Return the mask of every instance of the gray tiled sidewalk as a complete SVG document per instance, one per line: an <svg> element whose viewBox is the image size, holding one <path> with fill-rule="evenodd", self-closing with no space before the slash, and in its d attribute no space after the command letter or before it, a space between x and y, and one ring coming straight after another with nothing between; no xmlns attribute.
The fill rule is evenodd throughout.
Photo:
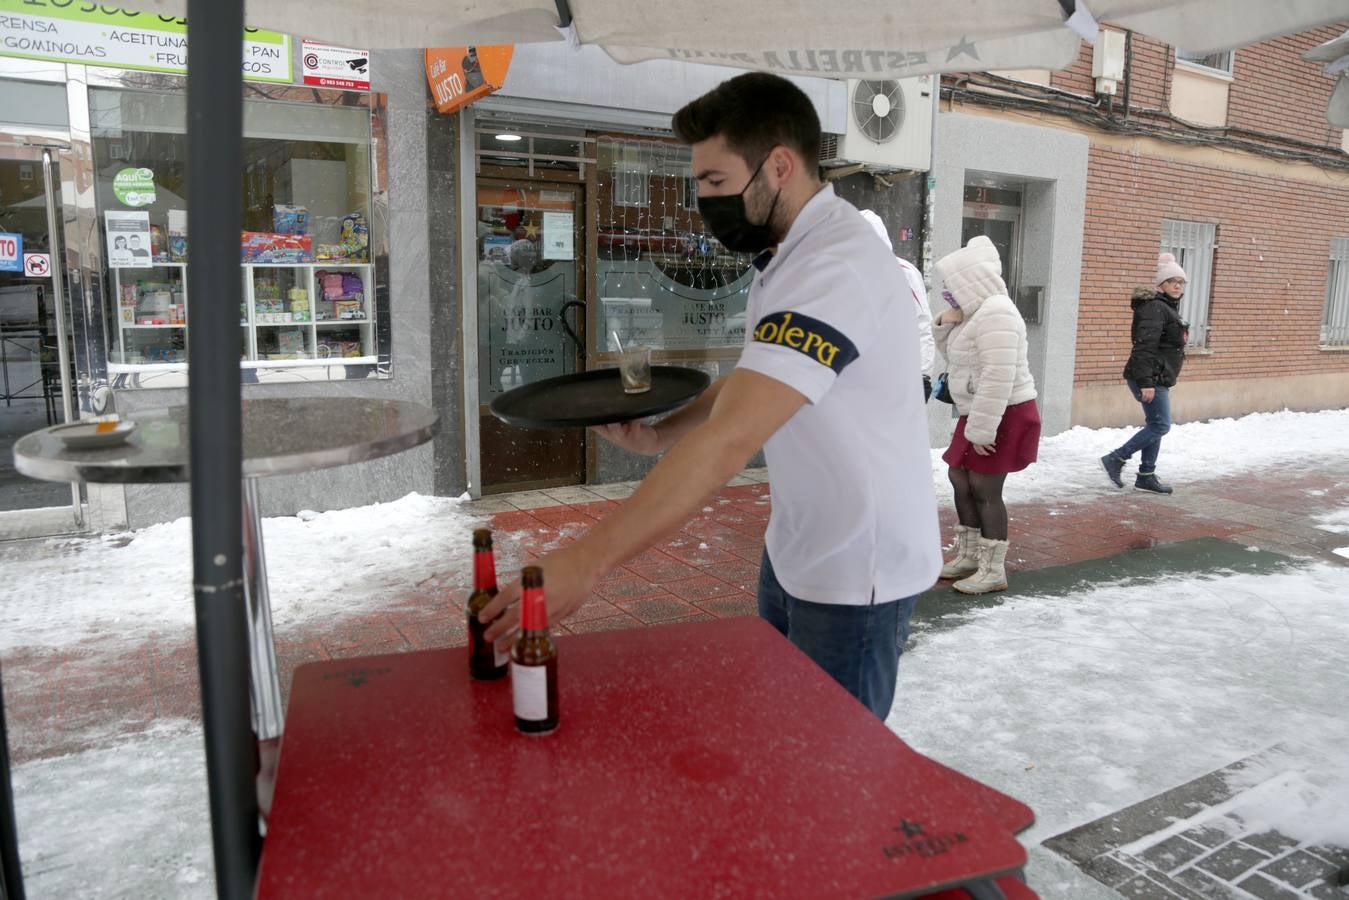
<svg viewBox="0 0 1349 900"><path fill-rule="evenodd" d="M1349 900L1349 889L1335 886L1336 873L1349 863L1349 848L1303 842L1262 826L1259 805L1284 791L1315 792L1317 787L1302 774L1306 760L1280 745L1043 842L1044 847L1073 861L1082 871L1128 898L1228 898ZM1256 779L1242 777L1252 772L1260 773Z"/></svg>

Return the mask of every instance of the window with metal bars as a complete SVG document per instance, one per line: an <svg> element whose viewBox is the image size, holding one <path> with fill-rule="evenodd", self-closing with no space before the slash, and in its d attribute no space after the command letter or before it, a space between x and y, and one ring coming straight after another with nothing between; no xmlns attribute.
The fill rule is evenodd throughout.
<svg viewBox="0 0 1349 900"><path fill-rule="evenodd" d="M1329 266L1320 345L1330 347L1349 347L1349 237L1338 237L1331 240Z"/></svg>
<svg viewBox="0 0 1349 900"><path fill-rule="evenodd" d="M652 173L646 160L642 159L638 150L631 147L622 147L615 156L611 170L613 189L613 203L617 206L636 208L647 208L650 204L650 193Z"/></svg>
<svg viewBox="0 0 1349 900"><path fill-rule="evenodd" d="M1172 252L1188 277L1185 293L1180 302L1180 315L1190 326L1189 347L1204 347L1208 346L1210 302L1214 253L1216 246L1216 225L1178 220L1162 219L1161 252Z"/></svg>
<svg viewBox="0 0 1349 900"><path fill-rule="evenodd" d="M697 210L697 204L698 184L696 178L690 174L684 177L681 184L681 192L679 204L682 210Z"/></svg>
<svg viewBox="0 0 1349 900"><path fill-rule="evenodd" d="M1178 60L1199 67L1213 70L1230 75L1233 71L1233 52L1229 50L1210 53L1196 53L1179 49L1176 51Z"/></svg>

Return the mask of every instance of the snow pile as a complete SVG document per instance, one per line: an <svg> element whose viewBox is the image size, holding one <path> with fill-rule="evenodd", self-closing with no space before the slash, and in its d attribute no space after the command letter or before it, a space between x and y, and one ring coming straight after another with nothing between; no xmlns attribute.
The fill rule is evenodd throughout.
<svg viewBox="0 0 1349 900"><path fill-rule="evenodd" d="M463 511L459 500L412 494L392 502L344 510L265 519L263 533L274 622L278 630L316 619L394 605L426 579L442 573L471 573L471 530L484 521ZM190 520L185 518L126 534L59 541L61 554L37 554L0 585L0 652L23 646L55 648L95 638L137 641L156 633L190 631L194 626Z"/></svg>
<svg viewBox="0 0 1349 900"><path fill-rule="evenodd" d="M1300 758L1298 754L1272 754L1228 778L1229 786L1240 793L1241 806L1233 813L1250 834L1272 829L1292 839L1320 846L1349 847L1349 761L1344 760L1342 749L1338 758Z"/></svg>
<svg viewBox="0 0 1349 900"><path fill-rule="evenodd" d="M1349 507L1326 514L1317 516L1317 528L1328 532L1340 534L1349 534ZM1334 548L1332 552L1339 556L1349 559L1349 546Z"/></svg>
<svg viewBox="0 0 1349 900"><path fill-rule="evenodd" d="M1317 523L1315 527L1328 532L1334 533L1349 534L1349 507L1326 514L1317 516Z"/></svg>

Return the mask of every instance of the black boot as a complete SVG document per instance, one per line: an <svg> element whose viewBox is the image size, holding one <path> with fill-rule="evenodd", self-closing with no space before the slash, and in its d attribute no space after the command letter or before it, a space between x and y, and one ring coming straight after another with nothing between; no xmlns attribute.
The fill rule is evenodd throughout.
<svg viewBox="0 0 1349 900"><path fill-rule="evenodd" d="M1118 458L1111 453L1101 457L1100 462L1107 475L1116 488L1124 488L1124 486L1121 475L1125 461Z"/></svg>
<svg viewBox="0 0 1349 900"><path fill-rule="evenodd" d="M1141 474L1141 473L1136 476L1135 490L1159 494L1169 495L1173 493L1173 489L1169 484L1162 483L1154 473Z"/></svg>

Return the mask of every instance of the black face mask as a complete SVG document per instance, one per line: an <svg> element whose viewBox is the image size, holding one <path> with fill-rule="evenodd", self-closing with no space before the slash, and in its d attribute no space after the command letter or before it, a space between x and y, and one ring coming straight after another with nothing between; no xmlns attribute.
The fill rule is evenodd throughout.
<svg viewBox="0 0 1349 900"><path fill-rule="evenodd" d="M735 195L697 198L698 211L713 234L729 251L757 254L776 244L778 239L770 223L781 191L774 198L765 222L757 224L748 221L743 197L767 161L767 156L753 174L742 191Z"/></svg>

